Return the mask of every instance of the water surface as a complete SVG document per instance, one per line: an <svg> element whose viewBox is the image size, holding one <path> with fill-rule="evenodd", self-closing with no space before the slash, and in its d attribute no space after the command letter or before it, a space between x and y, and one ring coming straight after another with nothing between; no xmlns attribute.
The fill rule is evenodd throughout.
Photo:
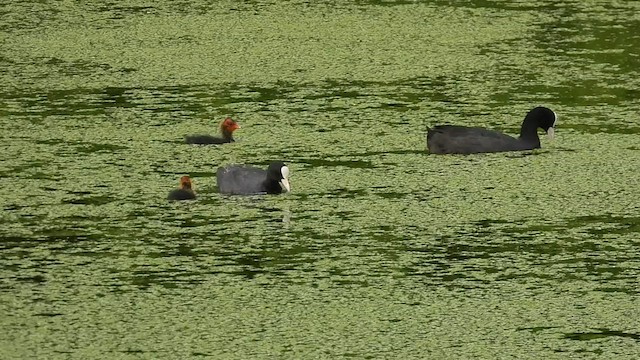
<svg viewBox="0 0 640 360"><path fill-rule="evenodd" d="M473 1L223 2L112 2L84 5L67 2L9 2L3 6L0 108L2 161L0 165L0 302L1 358L206 358L597 358L636 359L640 353L640 309L638 301L640 209L639 156L640 3L599 1ZM542 139L542 149L527 152L468 156L432 156L425 151L425 127L438 123L484 126L516 135L525 112L541 104L560 114L556 140ZM291 169L292 193L282 196L228 197L215 192L216 167L233 162L265 166L272 160L284 160ZM218 148L184 145L183 135L212 132L226 115L242 123L235 142ZM169 203L164 199L183 174L193 177L199 197L195 202Z"/></svg>

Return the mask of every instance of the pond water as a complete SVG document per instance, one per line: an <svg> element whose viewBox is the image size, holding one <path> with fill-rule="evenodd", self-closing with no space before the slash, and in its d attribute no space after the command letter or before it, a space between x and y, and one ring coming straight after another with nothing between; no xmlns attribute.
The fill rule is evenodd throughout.
<svg viewBox="0 0 640 360"><path fill-rule="evenodd" d="M349 1L105 2L85 5L72 1L6 2L2 5L0 119L2 160L0 164L0 359L356 358L459 359L529 358L536 359L594 358L637 359L640 354L640 178L640 2L584 1ZM445 123L487 127L515 135L527 110L540 105L551 107L559 116L555 140L542 139L542 149L520 153L438 156L426 152L426 126ZM216 167L237 162L263 167L273 160L283 160L290 166L292 193L280 196L222 197L215 188ZM241 123L234 143L216 147L184 145L185 134L214 133L225 115ZM195 202L168 203L165 198L184 174L193 178L199 197Z"/></svg>

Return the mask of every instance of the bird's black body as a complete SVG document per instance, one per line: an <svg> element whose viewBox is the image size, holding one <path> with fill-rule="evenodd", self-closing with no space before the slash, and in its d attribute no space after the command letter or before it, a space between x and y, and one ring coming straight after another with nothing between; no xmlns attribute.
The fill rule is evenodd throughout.
<svg viewBox="0 0 640 360"><path fill-rule="evenodd" d="M272 162L266 170L243 165L233 165L225 167L220 167L217 171L217 183L219 192L226 194L248 195L253 194L278 194L288 191L288 181L285 175L288 174L288 169L284 163L280 162ZM283 175L283 168L287 171Z"/></svg>
<svg viewBox="0 0 640 360"><path fill-rule="evenodd" d="M435 126L427 131L427 146L430 153L439 154L465 154L528 150L540 148L540 140L537 133L537 128L541 128L546 132L553 134L549 129L554 127L556 119L555 113L546 107L537 107L530 111L525 118L522 124L520 136L517 138L495 131L482 128L451 125L441 125Z"/></svg>
<svg viewBox="0 0 640 360"><path fill-rule="evenodd" d="M190 189L175 189L170 192L167 199L170 200L176 201L185 200L191 200L196 199L196 196L194 191Z"/></svg>

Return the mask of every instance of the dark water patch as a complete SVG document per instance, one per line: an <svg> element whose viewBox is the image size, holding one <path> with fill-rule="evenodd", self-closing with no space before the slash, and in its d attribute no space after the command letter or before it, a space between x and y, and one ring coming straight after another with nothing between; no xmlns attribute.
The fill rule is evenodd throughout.
<svg viewBox="0 0 640 360"><path fill-rule="evenodd" d="M140 289L148 289L154 286L160 286L167 289L174 289L182 287L190 287L201 284L204 280L201 277L202 273L195 273L187 271L180 271L174 270L170 271L160 270L135 270L129 275L119 277L120 280L126 283L134 286Z"/></svg>
<svg viewBox="0 0 640 360"><path fill-rule="evenodd" d="M250 85L242 83L227 84L222 88L218 88L209 90L213 99L209 100L215 102L216 107L224 108L234 104L250 103L254 105L258 104L263 106L283 100L290 102L294 102L302 98L297 94L307 86L284 81L277 81L270 84L263 84L259 85L255 84ZM261 110L268 110L268 108L261 108Z"/></svg>
<svg viewBox="0 0 640 360"><path fill-rule="evenodd" d="M445 245L442 253L444 257L447 261L466 261L472 259L488 259L495 256L496 248L495 246L482 245L454 244Z"/></svg>
<svg viewBox="0 0 640 360"><path fill-rule="evenodd" d="M519 280L523 282L527 282L530 284L530 288L534 289L540 286L538 281L531 281L534 280L542 280L548 283L556 282L559 283L572 283L578 281L584 281L587 277L582 274L569 271L559 274L542 274L524 271L520 273L506 274L499 274L505 270L503 269L488 269L487 274L497 274L492 281L499 282L511 283L515 280Z"/></svg>
<svg viewBox="0 0 640 360"><path fill-rule="evenodd" d="M51 174L43 172L38 171L33 173L26 176L26 178L38 180L46 180L57 181L63 179L63 176L58 174ZM57 188L47 187L43 187L44 190L50 191L54 191L54 192L58 190Z"/></svg>
<svg viewBox="0 0 640 360"><path fill-rule="evenodd" d="M37 313L32 315L32 316L41 317L54 317L63 316L66 314L60 313Z"/></svg>
<svg viewBox="0 0 640 360"><path fill-rule="evenodd" d="M5 270L21 274L12 278L18 281L22 281L26 283L45 284L49 281L44 275L35 275L31 276L23 275L26 271L32 270L38 272L43 272L45 268L50 266L53 267L63 265L65 262L50 258L38 258L35 256L33 251L18 250L12 249L12 252L5 252L5 263L0 265ZM29 259L30 261L25 265L23 259Z"/></svg>
<svg viewBox="0 0 640 360"><path fill-rule="evenodd" d="M21 245L20 244L29 242L33 240L32 236L19 236L3 235L5 236L0 236L0 241L1 249L4 250L11 249L15 247L20 247Z"/></svg>
<svg viewBox="0 0 640 360"><path fill-rule="evenodd" d="M236 264L239 269L234 271L228 272L227 273L239 275L247 279L253 279L257 276L266 274L270 272L268 269L264 269L267 264L265 264L265 259L261 255L255 254L245 254L245 255L236 257L234 260Z"/></svg>
<svg viewBox="0 0 640 360"><path fill-rule="evenodd" d="M88 233L81 231L77 231L66 228L55 228L39 232L41 233L34 234L34 238L38 240L38 242L42 243L46 243L67 244L69 245L82 242L87 241L97 240L99 238L97 235Z"/></svg>
<svg viewBox="0 0 640 360"><path fill-rule="evenodd" d="M59 65L65 63L65 61L61 59L55 57L51 57L49 60L45 61L46 64L51 65Z"/></svg>
<svg viewBox="0 0 640 360"><path fill-rule="evenodd" d="M326 195L327 197L332 198L346 198L353 199L361 197L367 194L369 192L365 189L350 189L340 188L327 192Z"/></svg>
<svg viewBox="0 0 640 360"><path fill-rule="evenodd" d="M194 247L184 244L180 244L174 247L168 248L164 251L159 251L149 252L144 255L151 259L158 259L174 257L189 257L193 258L207 255L206 251L194 251Z"/></svg>
<svg viewBox="0 0 640 360"><path fill-rule="evenodd" d="M78 261L74 263L77 266L83 266L91 264L96 260L100 260L104 258L116 258L120 256L119 252L114 250L114 246L103 246L99 248L97 247L92 247L87 250L81 249L82 248L69 249L67 254L74 257L81 258L86 258L85 261Z"/></svg>
<svg viewBox="0 0 640 360"><path fill-rule="evenodd" d="M100 115L104 113L104 104L111 102L103 99L103 95L108 97L108 92L104 93L102 89L95 89L79 88L81 89L61 90L48 90L40 94L24 93L5 93L0 95L2 98L20 104L20 110L13 115L37 115L43 117L53 116Z"/></svg>
<svg viewBox="0 0 640 360"><path fill-rule="evenodd" d="M36 139L31 141L37 144L50 145L56 145L67 144L68 142L67 140L61 139Z"/></svg>
<svg viewBox="0 0 640 360"><path fill-rule="evenodd" d="M138 349L129 349L127 350L123 350L119 351L120 353L129 354L137 354L154 353L158 353L154 351L146 351Z"/></svg>
<svg viewBox="0 0 640 360"><path fill-rule="evenodd" d="M584 349L580 349L573 351L577 354L592 354L600 356L601 355L605 352L601 349L588 350ZM555 352L560 353L566 352L562 350L555 350Z"/></svg>
<svg viewBox="0 0 640 360"><path fill-rule="evenodd" d="M35 275L33 276L19 276L14 279L21 282L27 282L39 284L47 283L47 279L42 275Z"/></svg>
<svg viewBox="0 0 640 360"><path fill-rule="evenodd" d="M396 261L398 258L398 253L395 251L389 251L389 247L395 247L395 244L402 244L403 241L407 236L405 229L390 225L378 225L367 231L365 238L379 242L381 247L379 248L369 247L369 251L375 251L384 256L387 260Z"/></svg>
<svg viewBox="0 0 640 360"><path fill-rule="evenodd" d="M394 150L384 151L373 151L369 152L353 153L349 156L358 157L378 156L381 155L425 155L429 153L426 150L426 142L425 144L425 148L421 150L419 149Z"/></svg>
<svg viewBox="0 0 640 360"><path fill-rule="evenodd" d="M158 214L156 208L137 208L130 211L126 214L126 219L129 220L134 220L140 218L154 217Z"/></svg>
<svg viewBox="0 0 640 360"><path fill-rule="evenodd" d="M562 125L562 129L570 129L574 130L579 133L596 134L640 134L640 127L635 126L631 126L627 124L613 123L615 124L609 123L604 122L598 125L582 124L570 124Z"/></svg>
<svg viewBox="0 0 640 360"><path fill-rule="evenodd" d="M50 165L50 163L46 161L42 160L28 160L23 162L18 166L14 166L12 169L2 173L2 177L7 177L14 178L16 173L17 174L21 173L25 170L34 169L39 169Z"/></svg>
<svg viewBox="0 0 640 360"><path fill-rule="evenodd" d="M68 229L50 229L48 230L36 232L27 236L0 236L0 244L2 244L3 249L7 249L29 247L37 247L43 244L57 244L61 245L65 244L75 246L79 243L96 240L100 238L97 234L85 232L81 230L77 231Z"/></svg>
<svg viewBox="0 0 640 360"><path fill-rule="evenodd" d="M568 84L557 84L553 85L541 84L531 81L516 85L516 89L510 89L505 92L497 92L492 95L493 100L499 103L506 97L512 97L513 92L521 94L545 94L545 98L549 98L546 102L553 103L559 102L564 103L570 103L576 106L592 106L595 104L603 106L612 105L620 105L624 102L634 100L636 98L633 88L625 88L624 85L620 85L620 79L611 79L609 84L604 84L600 82L595 82L601 80L573 80ZM561 130L567 124L561 122L558 126ZM511 132L516 134L520 129L514 130ZM562 121L562 114L559 114Z"/></svg>
<svg viewBox="0 0 640 360"><path fill-rule="evenodd" d="M630 295L635 296L640 293L640 290L635 289L635 286L631 285L631 286L627 288L617 287L597 287L593 290L598 291L605 293L617 293Z"/></svg>
<svg viewBox="0 0 640 360"><path fill-rule="evenodd" d="M270 219L270 217L262 217L258 216L252 217L235 217L223 215L217 215L216 218L203 218L201 217L182 219L173 218L165 219L164 222L180 228L193 228L204 227L210 225L227 225L232 228L234 224L241 224L246 223L248 227L254 226L252 222L264 219ZM181 204L185 202L177 202ZM203 204L207 204L206 202L202 202ZM194 234L189 236L195 236Z"/></svg>
<svg viewBox="0 0 640 360"><path fill-rule="evenodd" d="M360 169L365 168L372 169L377 167L372 162L365 160L340 160L318 159L299 158L297 159L292 159L292 163L293 162L300 164L307 164L313 167L337 167L358 168Z"/></svg>
<svg viewBox="0 0 640 360"><path fill-rule="evenodd" d="M201 85L192 85L190 86L166 86L145 88L123 87L87 88L43 90L41 93L7 92L0 93L0 99L17 104L19 109L14 112L8 110L6 115L37 115L41 117L56 116L79 116L112 115L114 109L139 109L150 112L178 112L205 114L210 101L216 100L217 103L226 99L223 95L224 91L216 91ZM145 119L147 127L153 125L148 123L148 119Z"/></svg>
<svg viewBox="0 0 640 360"><path fill-rule="evenodd" d="M201 255L205 255L207 253L204 251L194 251L194 247L187 244L178 244L175 248L173 254L169 254L171 255L180 256L192 257L196 257Z"/></svg>
<svg viewBox="0 0 640 360"><path fill-rule="evenodd" d="M335 211L330 211L330 215L334 217L339 217L337 218L348 220L352 220L358 216L358 215L355 211L337 210L333 210ZM351 194L347 195L351 197Z"/></svg>
<svg viewBox="0 0 640 360"><path fill-rule="evenodd" d="M485 219L483 220L478 221L475 223L477 226L484 227L493 227L496 225L509 224L512 222L511 221L500 219Z"/></svg>
<svg viewBox="0 0 640 360"><path fill-rule="evenodd" d="M559 328L558 326L539 326L537 327L532 327L520 328L516 328L516 331L528 331L532 333L537 333L545 331Z"/></svg>
<svg viewBox="0 0 640 360"><path fill-rule="evenodd" d="M155 143L174 145L180 144L181 145L188 145L192 147L203 147L210 146L212 145L198 144L187 144L186 142L186 138L187 134L183 135L180 136L178 140L159 140L157 139L151 140ZM157 126L163 126L161 125L157 124L159 125ZM154 126L156 125L151 125Z"/></svg>
<svg viewBox="0 0 640 360"><path fill-rule="evenodd" d="M553 150L552 152L550 151L543 151L537 150L536 152L539 154L547 153L562 152L575 152L580 151L577 149L567 148L560 146L556 146Z"/></svg>
<svg viewBox="0 0 640 360"><path fill-rule="evenodd" d="M0 55L0 64L2 64L5 66L7 66L15 64L15 61L2 55ZM0 13L1 16L3 14L1 10ZM1 94L0 97L1 99ZM1 29L1 25L0 27Z"/></svg>
<svg viewBox="0 0 640 360"><path fill-rule="evenodd" d="M217 355L213 354L199 352L193 352L192 351L191 356L200 357L213 357Z"/></svg>
<svg viewBox="0 0 640 360"><path fill-rule="evenodd" d="M507 236L519 239L532 239L536 236L546 232L560 232L566 229L565 228L556 224L550 224L538 223L530 224L524 221L489 220L483 220L475 223L475 228L469 231L470 236L489 236L493 235L498 236Z"/></svg>
<svg viewBox="0 0 640 360"><path fill-rule="evenodd" d="M332 237L320 231L317 231L311 228L308 228L304 230L297 230L292 232L292 236L296 239L317 240L326 240Z"/></svg>
<svg viewBox="0 0 640 360"><path fill-rule="evenodd" d="M57 71L67 76L84 75L91 76L95 76L101 73L113 72L111 65L104 63L100 63L80 60L70 61L64 61L55 57L43 62L46 64L56 68L52 71Z"/></svg>
<svg viewBox="0 0 640 360"><path fill-rule="evenodd" d="M213 224L230 224L238 221L227 217L215 219L206 218L194 214L186 218L180 218L166 219L165 222L170 223L174 226L181 228L196 228L205 226Z"/></svg>
<svg viewBox="0 0 640 360"><path fill-rule="evenodd" d="M611 3L606 6L594 7L578 2L564 4L553 16L554 21L543 24L536 33L535 37L541 51L551 55L557 63L570 64L559 78L559 87L545 94L552 95L558 101L566 104L591 106L595 104L610 105L621 105L626 102L637 100L639 90L633 82L634 75L640 65L640 57L636 56L640 41L637 30L640 25L640 21L635 17L637 6L631 2ZM578 72L587 76L577 76Z"/></svg>
<svg viewBox="0 0 640 360"><path fill-rule="evenodd" d="M633 217L619 216L608 214L601 215L581 216L567 220L566 225L567 228L578 228L588 226L593 226L585 231L595 235L618 234L627 234L640 232L640 217ZM598 224L611 225L604 228L597 226Z"/></svg>
<svg viewBox="0 0 640 360"><path fill-rule="evenodd" d="M0 9L0 15L3 15L3 20L0 24L0 27L4 32L11 33L17 30L26 30L49 26L53 23L58 20L58 15L62 12L57 6L43 2L15 2L10 4L11 8L8 7L9 3L3 3L6 8ZM10 14L12 16L6 16Z"/></svg>
<svg viewBox="0 0 640 360"><path fill-rule="evenodd" d="M580 239L567 235L566 237L550 236L555 240L548 242L542 242L538 239L544 232L535 231L522 233L518 230L517 236L511 233L509 229L494 229L488 228L484 230L460 230L454 234L439 236L436 244L416 245L406 245L407 252L439 254L450 261L466 261L474 259L486 259L523 256L523 254L536 255L538 264L569 265L578 266L601 277L607 274L614 277L624 279L630 277L623 274L628 273L628 268L618 266L617 262L632 260L632 256L621 256L617 247L595 241ZM605 257L595 257L588 255L597 252L609 255ZM566 253L581 254L567 259L561 256Z"/></svg>
<svg viewBox="0 0 640 360"><path fill-rule="evenodd" d="M603 338L614 337L618 337L627 338L635 340L640 340L640 334L631 333L625 332L606 329L597 329L600 331L586 332L565 333L564 338L572 340L584 341L595 340Z"/></svg>
<svg viewBox="0 0 640 360"><path fill-rule="evenodd" d="M580 61L590 61L596 63L601 63L609 65L608 72L622 72L626 73L637 70L640 60L637 56L628 56L634 53L640 44L640 36L632 30L640 27L640 22L631 15L638 10L623 7L613 8L606 10L612 15L605 19L601 17L592 16L586 27L582 15L589 14L590 10L582 9L572 9L568 6L565 10L567 16L558 17L558 22L553 25L559 31L552 31L542 32L539 36L547 41L556 44L561 43L564 48L560 49L552 46L545 49L557 56L569 56ZM580 29L579 36L575 36L574 29Z"/></svg>
<svg viewBox="0 0 640 360"><path fill-rule="evenodd" d="M361 280L350 278L347 277L352 275L346 275L344 278L332 276L331 279L334 284L341 286L356 286L364 288L371 286L371 282L366 280Z"/></svg>
<svg viewBox="0 0 640 360"><path fill-rule="evenodd" d="M364 5L387 6L396 6L409 5L421 2L427 3L433 6L445 7L468 8L479 8L501 10L553 10L559 8L561 5L546 1L532 2L505 2L494 0L470 0L452 1L446 0L424 1L402 0L354 0L355 4Z"/></svg>
<svg viewBox="0 0 640 360"><path fill-rule="evenodd" d="M135 98L133 95L134 89L127 88L121 87L106 87L99 92L100 100L99 104L103 107L110 108L131 108L135 107Z"/></svg>
<svg viewBox="0 0 640 360"><path fill-rule="evenodd" d="M550 244L546 245L547 248L555 250L544 253L540 252L542 254L557 256L561 255L568 251L576 255L574 257L555 259L551 257L544 259L539 259L536 263L543 265L561 265L567 268L581 268L582 271L597 275L602 278L609 280L629 278L629 276L611 276L608 279L607 275L628 273L630 269L620 266L619 263L635 259L626 256L612 257L614 255L607 253L617 249L603 250L600 244L596 243L590 243L587 245L580 243L569 247ZM527 251L535 254L535 251ZM599 256L595 255L601 252Z"/></svg>
<svg viewBox="0 0 640 360"><path fill-rule="evenodd" d="M400 199L407 198L409 194L408 193L400 192L389 191L385 192L381 192L376 191L374 194L384 199Z"/></svg>
<svg viewBox="0 0 640 360"><path fill-rule="evenodd" d="M333 82L328 86L323 87L324 92L321 92L309 95L304 95L302 99L311 100L325 99L328 98L343 99L348 98L353 99L368 96L360 91L363 90L354 90L354 85L343 83L341 84ZM345 89L346 86L349 86L350 90Z"/></svg>
<svg viewBox="0 0 640 360"><path fill-rule="evenodd" d="M154 165L154 172L162 174L169 174L177 176L187 175L196 180L199 178L216 178L216 172L219 165L211 165L212 168L216 169L216 171L191 171L187 173L183 172L178 172L180 173L165 171L164 169L164 165Z"/></svg>
<svg viewBox="0 0 640 360"><path fill-rule="evenodd" d="M107 204L118 200L109 196L89 196L85 197L63 201L63 203L69 204L86 205L93 205L97 206Z"/></svg>
<svg viewBox="0 0 640 360"><path fill-rule="evenodd" d="M251 101L262 102L266 103L272 101L282 99L287 99L291 98L291 94L297 87L287 83L282 82L278 82L272 87L265 87L251 86L247 88L247 91L255 95L248 98L235 97L229 96L236 101Z"/></svg>
<svg viewBox="0 0 640 360"><path fill-rule="evenodd" d="M416 105L424 100L421 96L414 93L407 81L402 80L385 82L379 81L365 81L351 80L347 81L329 80L318 83L294 83L283 81L278 81L268 86L248 86L244 84L238 84L230 85L220 92L221 97L228 99L221 106L237 103L247 103L258 104L262 106L261 110L270 111L270 106L278 106L283 101L287 101L287 113L307 112L311 106L316 111L321 110L325 113L340 113L355 106L366 108L400 112L417 109ZM358 119L351 119L339 125L342 129L350 127ZM348 106L342 102L346 99L352 100ZM327 131L322 128L317 131ZM298 126L304 125L297 122Z"/></svg>
<svg viewBox="0 0 640 360"><path fill-rule="evenodd" d="M531 156L534 156L546 153L545 151L533 150L535 151L527 151L509 152L505 153L505 158L515 159L524 158Z"/></svg>
<svg viewBox="0 0 640 360"><path fill-rule="evenodd" d="M360 80L351 79L347 80L330 79L324 81L321 85L321 87L336 97L341 97L356 98L362 96L364 96L363 89L373 89L382 87L389 83L382 81Z"/></svg>
<svg viewBox="0 0 640 360"><path fill-rule="evenodd" d="M502 235L517 234L519 238L532 238L541 234L550 232L561 233L566 233L567 230L583 228L585 232L595 235L620 234L627 234L640 232L640 217L630 216L619 216L609 214L597 215L581 216L552 223L539 223L531 224L524 222L516 226L515 222L511 222L496 220L485 220L477 222L475 226L487 229L475 232L475 234L482 234L486 235L490 233ZM582 247L589 244L581 244Z"/></svg>
<svg viewBox="0 0 640 360"><path fill-rule="evenodd" d="M413 104L399 103L384 103L377 105L369 106L369 108L372 108L384 110L392 110L396 111L405 112L416 110L418 108L414 106L410 106Z"/></svg>
<svg viewBox="0 0 640 360"><path fill-rule="evenodd" d="M422 244L405 242L403 248L406 254L411 254L412 266L401 266L397 270L406 276L426 275L425 282L443 284L450 282L452 287L469 286L474 282L480 286L497 286L501 283L516 283L531 284L531 289L540 289L543 284L579 283L596 279L614 286L597 286L593 291L612 292L634 296L637 292L635 284L637 273L632 265L635 261L635 254L628 252L623 244L596 241L590 237L576 236L572 232L563 235L567 228L553 224L544 226L556 234L537 231L521 234L516 238L509 233L511 221L488 219L479 223L484 225L479 229L475 227L460 229L451 234L439 236L432 242ZM409 233L409 239L416 238Z"/></svg>
<svg viewBox="0 0 640 360"><path fill-rule="evenodd" d="M108 6L102 6L94 8L97 12L101 12L107 14L107 17L111 19L116 20L124 19L131 16L157 15L158 13L157 9L152 6L138 5L140 6L133 5L129 6L115 5L111 4Z"/></svg>

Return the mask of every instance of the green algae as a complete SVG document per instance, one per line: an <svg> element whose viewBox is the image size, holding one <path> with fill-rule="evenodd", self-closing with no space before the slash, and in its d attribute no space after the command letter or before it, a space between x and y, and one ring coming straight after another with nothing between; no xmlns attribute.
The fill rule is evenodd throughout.
<svg viewBox="0 0 640 360"><path fill-rule="evenodd" d="M265 1L194 3L140 1L97 5L68 2L8 3L2 25L0 113L3 160L0 164L0 254L1 352L12 358L552 358L599 356L636 359L638 351L638 176L638 35L637 3L567 2L434 1L273 2ZM437 123L485 126L516 135L526 110L543 103L560 114L556 140L542 139L542 149L521 153L434 157L425 150L425 129ZM216 194L215 171L220 164L247 163L262 166L277 158L289 163L293 193L277 197L232 197ZM218 148L183 144L185 134L216 132L219 121L230 114L241 123L236 142ZM193 203L166 203L165 197L182 175L192 175L199 198Z"/></svg>

